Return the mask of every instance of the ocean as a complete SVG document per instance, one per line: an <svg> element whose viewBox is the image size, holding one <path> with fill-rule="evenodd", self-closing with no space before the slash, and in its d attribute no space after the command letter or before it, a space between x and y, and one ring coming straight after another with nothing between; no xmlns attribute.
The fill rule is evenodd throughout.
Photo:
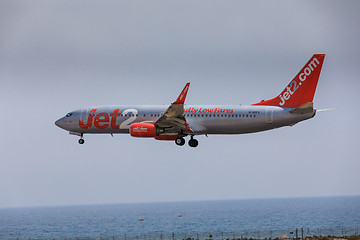
<svg viewBox="0 0 360 240"><path fill-rule="evenodd" d="M161 239L208 238L211 234L213 239L249 237L255 238L278 237L284 234L295 237L297 228L298 236L321 235L354 235L359 234L360 226L360 196L352 197L329 197L307 198L275 199L211 201L156 203L119 204L105 205L71 206L20 208L6 208L0 209L0 239L120 239L124 240L133 239L140 240ZM144 218L144 221L139 221L139 218ZM177 216L182 213L182 217Z"/></svg>

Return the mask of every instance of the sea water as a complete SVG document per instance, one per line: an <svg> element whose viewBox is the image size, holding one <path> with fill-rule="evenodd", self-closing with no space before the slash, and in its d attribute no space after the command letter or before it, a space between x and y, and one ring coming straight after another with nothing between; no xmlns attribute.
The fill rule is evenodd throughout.
<svg viewBox="0 0 360 240"><path fill-rule="evenodd" d="M187 202L126 204L77 206L18 208L6 208L0 209L0 239L39 239L68 238L77 239L75 237L100 239L105 237L120 239L182 239L186 237L197 238L205 238L212 234L214 238L252 237L256 238L277 237L283 234L295 235L298 228L298 235L342 235L359 234L360 224L360 196L353 197L331 197L309 198L275 199L246 200L208 201ZM139 218L144 218L144 221L139 221ZM182 217L177 216L182 213Z"/></svg>

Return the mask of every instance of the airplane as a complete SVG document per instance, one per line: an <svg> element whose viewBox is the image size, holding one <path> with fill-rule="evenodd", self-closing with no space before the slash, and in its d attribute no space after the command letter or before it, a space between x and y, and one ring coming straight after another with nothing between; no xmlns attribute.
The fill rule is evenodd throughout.
<svg viewBox="0 0 360 240"><path fill-rule="evenodd" d="M269 100L265 100L249 105L185 105L185 100L191 83L187 83L176 100L168 106L158 105L121 105L88 107L70 112L55 122L56 125L72 134L80 137L79 144L84 144L84 134L129 134L133 137L144 138L152 138L165 141L175 141L176 145L182 146L186 143L184 137L189 136L188 146L193 147L198 147L198 141L194 137L198 135L225 134L241 134L259 132L287 126L292 126L297 123L315 117L316 111L313 106L313 100L325 55L326 54L314 54L301 70L279 95Z"/></svg>

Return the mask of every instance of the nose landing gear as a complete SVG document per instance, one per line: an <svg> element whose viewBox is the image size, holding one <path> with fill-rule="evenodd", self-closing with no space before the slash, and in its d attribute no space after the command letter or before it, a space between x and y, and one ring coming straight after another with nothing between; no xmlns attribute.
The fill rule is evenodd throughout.
<svg viewBox="0 0 360 240"><path fill-rule="evenodd" d="M79 144L84 144L85 140L83 139L83 135L81 132L80 139L78 140Z"/></svg>
<svg viewBox="0 0 360 240"><path fill-rule="evenodd" d="M69 132L70 135L75 135L80 137L80 139L78 141L79 144L84 144L85 142L84 138L83 137L83 133L75 132Z"/></svg>

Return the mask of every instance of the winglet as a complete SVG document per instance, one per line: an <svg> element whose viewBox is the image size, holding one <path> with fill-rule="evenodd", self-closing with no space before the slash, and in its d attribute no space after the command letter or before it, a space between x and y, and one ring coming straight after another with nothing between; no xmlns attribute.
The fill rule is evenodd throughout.
<svg viewBox="0 0 360 240"><path fill-rule="evenodd" d="M181 93L180 94L177 99L173 104L184 104L187 94L187 93L189 89L190 82L188 82L185 86Z"/></svg>

